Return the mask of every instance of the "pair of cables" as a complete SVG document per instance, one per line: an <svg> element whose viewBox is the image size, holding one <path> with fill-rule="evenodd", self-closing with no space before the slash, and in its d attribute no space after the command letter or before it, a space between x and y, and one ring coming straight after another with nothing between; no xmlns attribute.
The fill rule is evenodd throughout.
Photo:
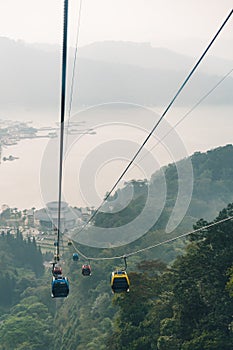
<svg viewBox="0 0 233 350"><path fill-rule="evenodd" d="M158 120L137 151L101 203L88 220L75 235L77 235L83 231L94 218L100 210L109 197L113 192L121 180L132 165L139 154L155 131L166 115L199 66L206 55L229 20L232 15L233 11L232 9L210 42L180 87ZM64 0L64 17L63 40L62 67L62 77L61 100L60 139L60 148L59 171L59 184L58 207L57 245L56 248L56 254L58 260L59 258L60 235L61 229L61 213L62 191L63 160L64 136L64 124L65 108L66 86L67 49L67 38L68 16L68 0ZM82 0L80 0L79 18L74 61L70 96L69 113L70 118L74 83L75 69L77 57L77 50L80 26ZM139 253L173 241L199 231L203 228L197 230L191 231L148 247L128 254L126 255L129 256L134 255ZM175 127L209 95L228 75L232 72L232 68L215 86L215 87L210 90L173 128ZM72 240L72 243L76 251L84 258L88 260L106 260L123 258L126 256L120 256L108 258L93 258L87 257L77 249ZM205 229L233 218L228 218L206 226Z"/></svg>

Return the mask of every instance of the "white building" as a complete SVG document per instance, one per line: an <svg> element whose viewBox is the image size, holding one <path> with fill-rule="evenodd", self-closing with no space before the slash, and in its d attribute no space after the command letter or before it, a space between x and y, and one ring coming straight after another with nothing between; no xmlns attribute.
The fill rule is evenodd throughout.
<svg viewBox="0 0 233 350"><path fill-rule="evenodd" d="M54 201L46 204L46 208L43 208L39 210L35 211L35 219L39 221L40 225L43 229L46 228L50 230L53 230L53 228L58 226L58 202ZM67 203L63 201L62 203L61 201L60 222L60 228L61 232L63 232L72 228L74 228L78 220L81 216L80 210L76 208L69 207Z"/></svg>

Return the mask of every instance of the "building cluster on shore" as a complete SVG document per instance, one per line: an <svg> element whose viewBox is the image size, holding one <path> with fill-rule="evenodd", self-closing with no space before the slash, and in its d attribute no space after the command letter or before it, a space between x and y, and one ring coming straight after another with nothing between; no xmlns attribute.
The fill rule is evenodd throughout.
<svg viewBox="0 0 233 350"><path fill-rule="evenodd" d="M7 120L0 120L0 163L2 158L2 147L6 148L13 145L17 145L19 141L24 139L47 138L54 138L58 137L59 126L53 127L49 126L37 128L30 126L31 121L26 122ZM91 129L79 129L81 122L77 122L73 121L74 122L70 122L68 126L66 126L67 130L67 133L72 134L85 134L94 135L96 132ZM19 158L11 155L8 157L4 157L3 161L11 161Z"/></svg>
<svg viewBox="0 0 233 350"><path fill-rule="evenodd" d="M18 210L18 208L11 208L7 205L3 205L0 211L0 231L3 233L7 233L15 234L19 228L24 237L35 237L39 244L43 245L46 242L53 240L54 230L58 224L58 202L54 201L46 204L46 207L36 210L36 208L26 209L22 211ZM76 227L80 227L89 219L93 212L88 208L84 208L70 207L66 202L62 202L61 205L60 228L61 232L66 233L70 230Z"/></svg>

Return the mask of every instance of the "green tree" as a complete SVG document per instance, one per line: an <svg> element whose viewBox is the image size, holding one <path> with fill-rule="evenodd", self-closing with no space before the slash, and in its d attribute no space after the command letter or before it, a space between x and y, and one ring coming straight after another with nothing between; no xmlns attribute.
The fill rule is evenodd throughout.
<svg viewBox="0 0 233 350"><path fill-rule="evenodd" d="M3 322L0 328L0 339L1 337L0 349L5 350L17 349L22 349L27 343L27 349L40 350L48 349L52 349L51 345L52 339L51 326L42 320L33 316L28 315L24 316L16 315L17 316L12 315Z"/></svg>

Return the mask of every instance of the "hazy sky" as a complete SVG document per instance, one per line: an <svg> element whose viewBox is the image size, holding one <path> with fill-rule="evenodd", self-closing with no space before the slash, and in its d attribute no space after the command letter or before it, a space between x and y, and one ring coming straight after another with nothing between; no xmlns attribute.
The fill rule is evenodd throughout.
<svg viewBox="0 0 233 350"><path fill-rule="evenodd" d="M163 46L185 52L193 53L201 51L208 41L215 33L232 8L232 0L113 0L83 0L81 21L80 38L79 44L82 46L96 41L111 40L120 40L140 42L150 42L154 46ZM29 42L61 43L62 32L63 8L64 0L0 0L0 35ZM215 47L216 52L212 52L231 59L233 51L229 41L233 39L233 17L222 33ZM79 11L80 0L69 0L70 13L69 20L69 46L74 46L76 34L78 9Z"/></svg>

